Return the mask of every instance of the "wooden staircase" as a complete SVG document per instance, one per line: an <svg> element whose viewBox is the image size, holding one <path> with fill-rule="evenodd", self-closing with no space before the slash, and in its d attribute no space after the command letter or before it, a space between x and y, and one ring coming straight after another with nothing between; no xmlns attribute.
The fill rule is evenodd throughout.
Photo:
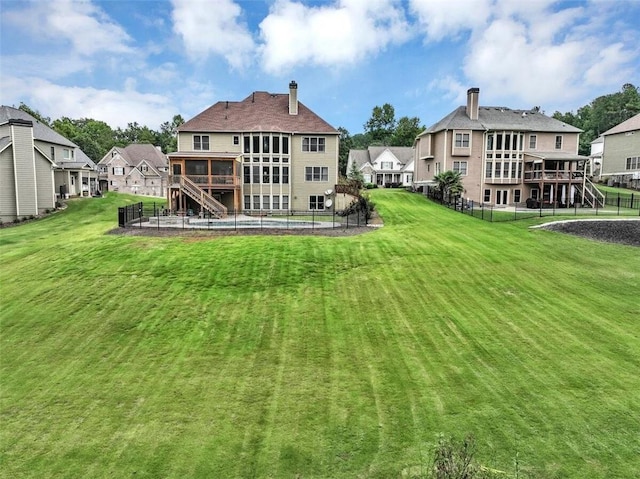
<svg viewBox="0 0 640 479"><path fill-rule="evenodd" d="M183 175L178 176L181 190L188 196L197 202L204 209L208 211L217 218L223 218L227 216L227 207L215 199L187 177Z"/></svg>
<svg viewBox="0 0 640 479"><path fill-rule="evenodd" d="M583 199L583 204L592 208L599 207L599 208L604 207L605 197L593 184L585 175L584 178L582 195Z"/></svg>

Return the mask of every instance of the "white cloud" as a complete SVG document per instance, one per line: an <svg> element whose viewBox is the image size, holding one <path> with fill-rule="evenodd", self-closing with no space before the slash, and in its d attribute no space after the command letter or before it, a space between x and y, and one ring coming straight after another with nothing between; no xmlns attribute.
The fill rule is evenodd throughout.
<svg viewBox="0 0 640 479"><path fill-rule="evenodd" d="M491 12L491 0L460 1L450 0L410 0L409 5L411 12L417 16L418 22L423 29L428 40L438 41L448 37L455 37L462 32L479 28L486 24Z"/></svg>
<svg viewBox="0 0 640 479"><path fill-rule="evenodd" d="M214 3L201 0L173 0L173 11L172 15L174 32L182 37L188 56L194 60L200 60L212 53L224 57L231 66L236 69L241 69L247 66L251 60L255 45L247 26L240 21L241 13L240 7L231 0L218 0Z"/></svg>
<svg viewBox="0 0 640 479"><path fill-rule="evenodd" d="M56 42L61 40L70 43L77 54L89 56L99 52L127 53L132 50L127 44L132 40L122 27L114 22L98 7L87 0L57 0L50 2L36 2L28 3L22 8L5 12L6 20L31 32L34 38L41 38Z"/></svg>
<svg viewBox="0 0 640 479"><path fill-rule="evenodd" d="M113 128L120 127L125 128L129 122L136 122L157 129L161 123L170 119L177 113L177 109L172 103L171 99L162 95L134 91L135 82L126 81L127 87L121 91L83 87L73 87L60 85L38 78L20 78L5 76L3 80L3 88L0 94L0 103L10 105L17 105L22 101L38 110L45 115L55 119L65 116L72 118L91 118L104 121Z"/></svg>
<svg viewBox="0 0 640 479"><path fill-rule="evenodd" d="M319 65L330 68L339 65L351 64L369 55L375 55L390 44L404 42L411 36L411 29L405 17L404 10L396 0L342 0L330 6L311 7L291 0L277 0L269 14L260 25L261 37L264 42L260 49L264 71L276 74L297 66Z"/></svg>
<svg viewBox="0 0 640 479"><path fill-rule="evenodd" d="M593 57L591 65L587 65L588 67L584 75L585 81L591 85L611 85L612 75L619 86L626 78L632 78L634 74L633 70L626 65L638 54L626 49L622 43L615 43L602 49Z"/></svg>

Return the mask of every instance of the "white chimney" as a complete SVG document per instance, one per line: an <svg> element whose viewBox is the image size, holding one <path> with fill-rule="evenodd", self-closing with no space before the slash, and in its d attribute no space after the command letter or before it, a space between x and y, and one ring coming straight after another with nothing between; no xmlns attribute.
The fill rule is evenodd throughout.
<svg viewBox="0 0 640 479"><path fill-rule="evenodd" d="M479 112L479 88L475 87L471 88L467 91L467 101L466 112L468 117L472 120L478 120Z"/></svg>
<svg viewBox="0 0 640 479"><path fill-rule="evenodd" d="M296 81L291 81L289 85L289 115L297 115L298 113L297 85Z"/></svg>

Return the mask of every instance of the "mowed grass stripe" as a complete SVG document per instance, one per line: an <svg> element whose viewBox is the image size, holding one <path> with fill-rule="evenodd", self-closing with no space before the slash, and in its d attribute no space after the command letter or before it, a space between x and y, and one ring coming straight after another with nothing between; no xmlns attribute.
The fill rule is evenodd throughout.
<svg viewBox="0 0 640 479"><path fill-rule="evenodd" d="M635 372L640 364L637 291L640 284L640 258L634 248L600 244L525 227L541 219L508 224L488 224L436 206L419 196L396 190L371 193L386 221L383 229L360 236L341 238L300 237L132 238L103 235L115 220L115 207L130 198L110 195L97 202L74 202L66 212L36 223L0 231L0 267L2 345L0 408L4 429L0 442L4 477L291 477L396 477L405 466L418 463L433 446L439 433L462 435L472 431L479 439L480 459L492 467L510 471L516 451L523 469L547 477L629 477L638 469L640 384Z"/></svg>

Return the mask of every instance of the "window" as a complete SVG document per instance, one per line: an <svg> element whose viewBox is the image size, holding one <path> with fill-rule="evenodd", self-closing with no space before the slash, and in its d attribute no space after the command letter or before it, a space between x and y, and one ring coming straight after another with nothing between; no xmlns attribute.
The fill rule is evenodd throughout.
<svg viewBox="0 0 640 479"><path fill-rule="evenodd" d="M233 145L239 145L239 137L238 135L234 135L233 138Z"/></svg>
<svg viewBox="0 0 640 479"><path fill-rule="evenodd" d="M289 208L289 196L287 195L283 195L282 198L282 209L284 210L288 210Z"/></svg>
<svg viewBox="0 0 640 479"><path fill-rule="evenodd" d="M279 154L280 150L280 137L278 136L273 136L272 141L272 152L275 154Z"/></svg>
<svg viewBox="0 0 640 479"><path fill-rule="evenodd" d="M516 189L515 191L514 189L513 199L514 203L520 203L521 199L521 191L520 189Z"/></svg>
<svg viewBox="0 0 640 479"><path fill-rule="evenodd" d="M371 183L372 181L372 175L370 174L365 174L363 175L364 179L364 182L367 183Z"/></svg>
<svg viewBox="0 0 640 479"><path fill-rule="evenodd" d="M119 176L124 175L124 167L114 167L113 170L113 175L115 175Z"/></svg>
<svg viewBox="0 0 640 479"><path fill-rule="evenodd" d="M626 159L626 168L627 170L631 170L640 169L640 157L629 157L627 158Z"/></svg>
<svg viewBox="0 0 640 479"><path fill-rule="evenodd" d="M325 137L303 137L302 142L302 152L325 152Z"/></svg>
<svg viewBox="0 0 640 479"><path fill-rule="evenodd" d="M272 198L272 209L279 209L279 197L278 195L274 195Z"/></svg>
<svg viewBox="0 0 640 479"><path fill-rule="evenodd" d="M491 190L489 189L485 189L484 191L483 202L485 203L489 203L490 201L491 194Z"/></svg>
<svg viewBox="0 0 640 479"><path fill-rule="evenodd" d="M311 195L309 198L309 209L311 210L315 210L324 209L324 195Z"/></svg>
<svg viewBox="0 0 640 479"><path fill-rule="evenodd" d="M288 184L289 182L289 167L287 166L283 166L282 169L282 183L284 184Z"/></svg>
<svg viewBox="0 0 640 479"><path fill-rule="evenodd" d="M254 165L253 168L253 172L252 177L253 175L252 182L255 184L259 184L260 182L260 167L256 165Z"/></svg>
<svg viewBox="0 0 640 479"><path fill-rule="evenodd" d="M193 149L196 150L204 151L209 150L209 136L207 135L194 135L193 138Z"/></svg>
<svg viewBox="0 0 640 479"><path fill-rule="evenodd" d="M251 209L251 199L250 195L244 195L244 209L247 210Z"/></svg>
<svg viewBox="0 0 640 479"><path fill-rule="evenodd" d="M435 165L435 175L439 175L441 171L441 164L440 162L436 162Z"/></svg>
<svg viewBox="0 0 640 479"><path fill-rule="evenodd" d="M247 184L251 183L251 167L247 165L246 164L243 168L243 181L246 185Z"/></svg>
<svg viewBox="0 0 640 479"><path fill-rule="evenodd" d="M263 166L262 169L262 183L264 184L268 184L270 181L270 167L268 166Z"/></svg>
<svg viewBox="0 0 640 479"><path fill-rule="evenodd" d="M269 153L270 147L270 138L268 135L264 135L266 136L263 136L263 148L262 152L265 153Z"/></svg>
<svg viewBox="0 0 640 479"><path fill-rule="evenodd" d="M253 136L253 148L252 152L255 153L259 153L260 147L260 137L258 136Z"/></svg>
<svg viewBox="0 0 640 479"><path fill-rule="evenodd" d="M469 147L469 133L456 133L455 136L455 147L458 148L462 147L467 148Z"/></svg>
<svg viewBox="0 0 640 479"><path fill-rule="evenodd" d="M455 172L459 172L462 176L466 176L467 174L467 161L454 161L453 164L453 171Z"/></svg>
<svg viewBox="0 0 640 479"><path fill-rule="evenodd" d="M287 137L282 137L282 153L285 154L289 154L289 138Z"/></svg>
<svg viewBox="0 0 640 479"><path fill-rule="evenodd" d="M328 181L328 167L305 167L305 181Z"/></svg>
<svg viewBox="0 0 640 479"><path fill-rule="evenodd" d="M269 195L263 195L263 199L262 208L266 210L270 209L270 199Z"/></svg>
<svg viewBox="0 0 640 479"><path fill-rule="evenodd" d="M488 161L486 164L485 176L487 179L492 178L493 162Z"/></svg>
<svg viewBox="0 0 640 479"><path fill-rule="evenodd" d="M276 184L280 183L280 167L278 166L273 166L272 169L272 181L275 185Z"/></svg>
<svg viewBox="0 0 640 479"><path fill-rule="evenodd" d="M496 162L495 165L495 177L497 178L501 178L501 173L502 163L500 162Z"/></svg>
<svg viewBox="0 0 640 479"><path fill-rule="evenodd" d="M250 149L250 138L249 136L245 136L243 137L244 147L244 153L248 153L247 154L251 152Z"/></svg>
<svg viewBox="0 0 640 479"><path fill-rule="evenodd" d="M74 150L70 149L63 149L63 160L68 161L70 161L74 159Z"/></svg>
<svg viewBox="0 0 640 479"><path fill-rule="evenodd" d="M391 161L382 161L381 164L381 169L384 170L392 170L393 168L393 162Z"/></svg>
<svg viewBox="0 0 640 479"><path fill-rule="evenodd" d="M51 146L50 150L51 152L51 161L55 162L55 147Z"/></svg>
<svg viewBox="0 0 640 479"><path fill-rule="evenodd" d="M258 210L260 209L260 195L253 195L253 209Z"/></svg>
<svg viewBox="0 0 640 479"><path fill-rule="evenodd" d="M487 150L493 150L494 140L494 136L493 134L489 134L487 138Z"/></svg>
<svg viewBox="0 0 640 479"><path fill-rule="evenodd" d="M556 135L555 140L555 149L562 149L562 135Z"/></svg>

